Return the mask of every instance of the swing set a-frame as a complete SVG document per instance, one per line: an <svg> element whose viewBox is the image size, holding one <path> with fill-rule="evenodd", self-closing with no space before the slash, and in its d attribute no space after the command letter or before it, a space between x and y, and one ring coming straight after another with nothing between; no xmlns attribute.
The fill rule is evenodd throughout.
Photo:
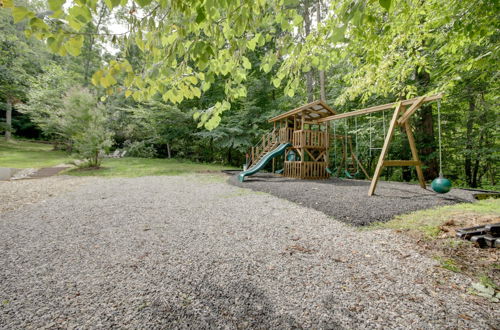
<svg viewBox="0 0 500 330"><path fill-rule="evenodd" d="M415 166L420 186L425 189L426 185L412 127L409 120L424 103L442 99L442 94L436 94L431 96L422 96L406 100L371 107L338 114L323 101L315 101L269 119L274 125L273 130L262 137L262 143L252 148L247 164L248 170L240 173L240 180L243 181L245 176L252 175L265 166L269 160L273 159L273 173L274 169L275 158L284 154L283 169L283 176L302 179L326 179L330 174L328 153L331 138L337 139L338 135L329 135L329 122L394 109L374 173L372 177L368 195L372 196L375 192L380 175L385 167L398 166ZM395 131L398 126L404 128L403 132L407 135L412 156L411 160L386 160ZM347 137L343 137L343 146L353 142ZM290 152L298 156L287 157ZM356 156L352 161L360 163ZM342 152L346 158L347 149ZM368 172L364 174L369 178Z"/></svg>
<svg viewBox="0 0 500 330"><path fill-rule="evenodd" d="M344 113L331 116L325 117L317 121L319 123L364 115L387 110L393 108L394 110L387 133L385 135L384 143L373 175L368 193L369 197L373 195L376 189L379 178L384 168L392 166L415 166L419 183L424 190L426 185L422 169L422 164L419 158L418 152L412 128L409 121L412 115L424 104L432 101L442 99L442 93L430 96L423 96L407 100L367 108ZM412 155L412 160L386 160L388 152L395 130L398 126L403 127L407 136Z"/></svg>

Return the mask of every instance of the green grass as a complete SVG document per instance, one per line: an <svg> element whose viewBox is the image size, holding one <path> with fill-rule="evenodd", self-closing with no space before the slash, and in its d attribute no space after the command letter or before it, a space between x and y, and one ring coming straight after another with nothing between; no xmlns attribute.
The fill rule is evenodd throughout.
<svg viewBox="0 0 500 330"><path fill-rule="evenodd" d="M438 257L434 258L439 262L440 262L440 266L445 269L449 270L456 273L460 273L461 271L460 267L459 266L453 259Z"/></svg>
<svg viewBox="0 0 500 330"><path fill-rule="evenodd" d="M201 172L214 171L218 171L229 168L226 166L213 164L199 163L195 163L190 161L173 159L151 159L126 157L118 159L104 159L100 169L93 169L89 170L83 169L73 169L65 172L64 174L79 176L121 177L159 176L166 175L180 175Z"/></svg>
<svg viewBox="0 0 500 330"><path fill-rule="evenodd" d="M0 138L0 167L19 168L35 168L48 167L67 162L71 160L68 154L62 151L53 151L53 146L49 144L38 143L34 142L19 140L6 141Z"/></svg>
<svg viewBox="0 0 500 330"><path fill-rule="evenodd" d="M77 176L125 177L155 176L162 175L178 175L203 172L218 172L223 169L228 169L231 167L215 164L197 163L185 160L169 159L150 159L126 157L118 159L104 159L102 163L102 168L89 170L73 169L68 170L62 173ZM7 142L0 139L0 167L23 168L35 168L48 167L63 163L70 163L73 159L68 154L62 151L52 151L53 145L21 140L14 140ZM220 178L212 175L214 177L205 179L220 182Z"/></svg>
<svg viewBox="0 0 500 330"><path fill-rule="evenodd" d="M500 215L500 199L489 199L471 203L465 203L418 211L405 215L398 216L386 223L376 223L366 228L371 229L386 228L400 230L416 230L422 232L426 237L431 238L436 237L440 232L439 226L440 226L450 218L453 214L470 212L473 213L485 214Z"/></svg>

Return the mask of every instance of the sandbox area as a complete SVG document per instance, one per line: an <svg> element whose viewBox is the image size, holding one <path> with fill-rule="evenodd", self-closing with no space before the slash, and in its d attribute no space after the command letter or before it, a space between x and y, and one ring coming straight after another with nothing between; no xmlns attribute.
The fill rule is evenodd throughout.
<svg viewBox="0 0 500 330"><path fill-rule="evenodd" d="M267 193L322 212L343 222L353 225L361 226L376 222L387 221L398 215L429 208L466 202L471 202L475 200L471 191L459 189L453 189L447 194L437 194L430 189L424 190L417 185L405 183L380 181L377 187L376 195L369 197L367 194L370 183L369 181L332 178L325 180L300 180L264 173L260 173L253 176L247 177L243 183L238 182L237 178L233 176L229 179L230 183L237 186Z"/></svg>

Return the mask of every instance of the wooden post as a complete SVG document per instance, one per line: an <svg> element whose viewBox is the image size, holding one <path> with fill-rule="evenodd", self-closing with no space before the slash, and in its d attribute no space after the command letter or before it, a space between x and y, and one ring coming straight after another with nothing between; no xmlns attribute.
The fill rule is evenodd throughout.
<svg viewBox="0 0 500 330"><path fill-rule="evenodd" d="M416 165L416 170L418 178L420 185L423 189L426 189L426 185L420 161L418 154L418 152L413 134L409 121L407 120L404 124L407 136L408 136L408 140L412 154L412 156L413 160L418 162L419 164L420 165Z"/></svg>
<svg viewBox="0 0 500 330"><path fill-rule="evenodd" d="M425 98L426 97L420 97L414 102L406 112L405 111L399 120L398 119L398 124L401 125L407 121L418 109L423 102Z"/></svg>
<svg viewBox="0 0 500 330"><path fill-rule="evenodd" d="M401 107L401 102L398 102L389 126L389 127L379 159L372 179L368 194L368 196L372 196L375 191L379 177L383 169L383 163L388 151L391 140L394 134L394 130L396 126L397 121Z"/></svg>

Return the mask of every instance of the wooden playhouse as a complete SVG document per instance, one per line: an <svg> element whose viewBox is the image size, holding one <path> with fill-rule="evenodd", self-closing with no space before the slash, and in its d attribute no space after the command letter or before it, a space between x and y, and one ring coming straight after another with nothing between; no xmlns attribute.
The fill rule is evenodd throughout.
<svg viewBox="0 0 500 330"><path fill-rule="evenodd" d="M328 122L320 123L316 121L336 114L336 112L325 103L321 101L315 101L269 119L269 122L275 124L273 130L269 133L264 135L260 144L252 148L250 156L249 167L256 163L268 152L283 143L291 143L290 147L286 149L284 157L283 175L287 177L306 179L323 179L329 176L327 171L329 142Z"/></svg>

